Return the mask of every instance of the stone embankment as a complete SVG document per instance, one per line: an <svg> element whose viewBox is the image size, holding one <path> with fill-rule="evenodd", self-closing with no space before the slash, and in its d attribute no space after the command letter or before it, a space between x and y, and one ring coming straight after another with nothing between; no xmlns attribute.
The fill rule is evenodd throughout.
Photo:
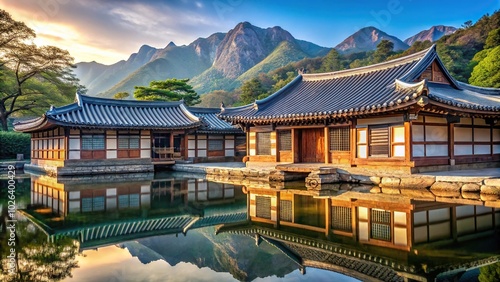
<svg viewBox="0 0 500 282"><path fill-rule="evenodd" d="M271 167L220 167L198 166L177 166L173 169L186 172L206 174L207 179L214 181L259 187L266 187L278 189L286 188L286 181L297 180L305 180L306 187L310 190L322 191L337 187L328 184L348 183L372 188L368 189L371 193L378 193L407 196L419 200L434 200L442 198L449 202L459 199L461 203L468 200L472 205L476 201L481 201L500 208L500 176L483 176L445 175L419 174L407 175L383 175L379 172L354 168L344 169L329 167L320 167L313 169L308 173L304 173L304 170L292 171L285 171ZM374 176L376 173L382 176Z"/></svg>

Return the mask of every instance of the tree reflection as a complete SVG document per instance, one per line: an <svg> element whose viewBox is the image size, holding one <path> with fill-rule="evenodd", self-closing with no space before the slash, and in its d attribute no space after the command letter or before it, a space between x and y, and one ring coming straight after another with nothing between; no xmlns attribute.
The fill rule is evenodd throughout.
<svg viewBox="0 0 500 282"><path fill-rule="evenodd" d="M68 238L64 238L60 239L55 242L50 242L47 235L39 230L31 223L27 221L20 221L16 222L16 238L14 247L8 245L8 240L11 232L5 228L6 224L6 209L2 209L2 226L0 236L0 244L1 266L0 281L58 281L67 277L71 277L71 273L72 269L78 266L76 259L78 252L78 245L75 240ZM14 273L9 273L9 262L15 261L16 268ZM14 248L17 256L15 260L11 260L7 257L11 254L11 248Z"/></svg>
<svg viewBox="0 0 500 282"><path fill-rule="evenodd" d="M485 266L481 268L480 269L480 273L477 279L481 282L500 281L500 262L498 262L493 264Z"/></svg>

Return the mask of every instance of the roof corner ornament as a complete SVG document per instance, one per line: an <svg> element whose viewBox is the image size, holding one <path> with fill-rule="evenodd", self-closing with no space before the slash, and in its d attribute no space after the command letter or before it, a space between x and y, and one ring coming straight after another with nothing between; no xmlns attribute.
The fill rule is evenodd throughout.
<svg viewBox="0 0 500 282"><path fill-rule="evenodd" d="M429 98L426 96L420 96L420 97L417 102L417 106L418 104L421 108L422 107L426 106L429 102Z"/></svg>
<svg viewBox="0 0 500 282"><path fill-rule="evenodd" d="M225 110L225 106L223 102L221 102L220 106L221 112L224 112Z"/></svg>
<svg viewBox="0 0 500 282"><path fill-rule="evenodd" d="M55 105L51 105L49 111L53 111L55 107L53 106Z"/></svg>
<svg viewBox="0 0 500 282"><path fill-rule="evenodd" d="M253 104L253 108L256 110L258 110L258 105L256 100Z"/></svg>

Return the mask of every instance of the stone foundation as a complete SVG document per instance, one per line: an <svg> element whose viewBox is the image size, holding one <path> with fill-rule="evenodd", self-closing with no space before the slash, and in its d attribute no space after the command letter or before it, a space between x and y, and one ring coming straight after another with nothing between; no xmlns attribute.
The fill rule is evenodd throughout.
<svg viewBox="0 0 500 282"><path fill-rule="evenodd" d="M135 173L154 172L154 166L149 158L142 159L124 159L102 160L68 160L64 161L64 166L57 167L49 165L33 164L26 164L24 169L44 173L50 176L64 176L87 175L112 174Z"/></svg>

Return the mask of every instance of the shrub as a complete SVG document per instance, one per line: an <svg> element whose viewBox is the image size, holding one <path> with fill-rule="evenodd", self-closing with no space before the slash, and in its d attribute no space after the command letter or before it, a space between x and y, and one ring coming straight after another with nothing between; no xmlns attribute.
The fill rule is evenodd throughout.
<svg viewBox="0 0 500 282"><path fill-rule="evenodd" d="M31 147L30 140L30 134L14 132L10 131L0 131L0 159L15 159L17 154L24 154L25 158L30 158L30 151Z"/></svg>

